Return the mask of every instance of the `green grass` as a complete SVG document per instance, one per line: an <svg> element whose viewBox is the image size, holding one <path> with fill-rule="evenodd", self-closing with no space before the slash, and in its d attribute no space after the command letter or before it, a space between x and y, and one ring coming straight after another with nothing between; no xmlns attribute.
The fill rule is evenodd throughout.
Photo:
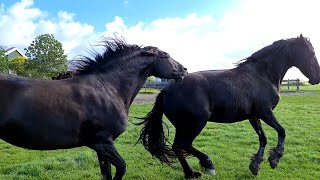
<svg viewBox="0 0 320 180"><path fill-rule="evenodd" d="M275 111L279 121L286 130L287 134L285 149L285 154L276 169L271 169L267 161L268 152L265 153L265 160L257 177L252 176L248 168L252 154L258 150L258 138L248 121L231 124L225 124L209 123L203 131L197 138L194 143L195 147L209 155L215 164L217 171L217 175L213 177L204 174L203 179L282 179L302 179L306 180L313 179L320 179L320 95L318 87L310 86L304 91L314 91L319 93L306 94L302 96L288 95L283 95L279 104ZM27 150L10 145L0 140L0 179L95 179L100 179L100 174L96 154L91 150L86 147L67 150L47 151L35 151ZM139 134L140 128L129 123L127 131L118 138L115 143L119 152L126 161L127 165L127 172L123 179L144 179L151 180L174 179L185 179L180 164L176 163L171 167L161 164L156 160L143 148L141 144L134 146ZM134 104L130 111L130 117L143 117L151 108L152 104ZM268 142L267 149L275 146L277 142L277 133L265 124L262 124L265 130L268 138ZM198 160L192 156L187 158L193 168L198 170ZM173 139L174 129L170 127L171 133L170 138ZM137 119L130 118L130 122L137 122Z"/></svg>

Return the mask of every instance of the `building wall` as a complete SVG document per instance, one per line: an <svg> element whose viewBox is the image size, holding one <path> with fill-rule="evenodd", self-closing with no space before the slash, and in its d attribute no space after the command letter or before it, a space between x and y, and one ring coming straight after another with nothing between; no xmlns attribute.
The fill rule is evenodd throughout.
<svg viewBox="0 0 320 180"><path fill-rule="evenodd" d="M7 55L8 60L11 60L18 56L21 56L21 54L16 51L15 51L11 52L11 53Z"/></svg>

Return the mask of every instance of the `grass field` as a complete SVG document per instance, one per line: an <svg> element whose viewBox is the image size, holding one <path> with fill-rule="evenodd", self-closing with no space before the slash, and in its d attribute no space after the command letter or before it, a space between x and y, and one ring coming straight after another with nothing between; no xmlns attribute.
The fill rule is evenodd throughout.
<svg viewBox="0 0 320 180"><path fill-rule="evenodd" d="M271 169L267 161L268 154L267 151L259 175L256 177L252 176L248 168L252 154L257 152L258 147L258 138L248 121L232 124L223 124L209 123L201 134L195 141L194 146L208 154L212 158L217 170L217 175L213 177L205 174L202 179L282 179L302 179L306 180L313 179L320 179L320 86L305 86L301 93L294 95L283 95L279 104L275 110L275 114L280 122L286 130L287 136L284 156L275 170ZM0 140L0 179L95 179L100 179L100 174L97 159L95 153L91 150L87 148L78 148L69 150L47 151L35 151L27 150L10 145ZM184 179L183 173L180 164L177 163L170 167L161 164L156 160L143 148L141 144L134 145L138 137L140 129L130 123L127 131L118 138L115 144L120 153L126 161L127 165L127 172L123 179L145 179L149 180L176 179ZM151 109L152 104L134 104L131 109L130 114L130 122L136 122L135 116L142 117ZM263 124L265 130L268 138L268 143L267 148L275 146L277 141L277 133L265 124ZM198 161L193 157L188 158L191 165L198 170ZM171 133L170 138L173 138L174 131L171 127Z"/></svg>

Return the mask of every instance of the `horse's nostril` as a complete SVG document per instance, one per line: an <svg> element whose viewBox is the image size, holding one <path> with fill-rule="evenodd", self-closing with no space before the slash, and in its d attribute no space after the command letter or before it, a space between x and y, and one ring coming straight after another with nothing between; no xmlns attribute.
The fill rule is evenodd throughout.
<svg viewBox="0 0 320 180"><path fill-rule="evenodd" d="M183 67L183 70L187 71L187 68Z"/></svg>

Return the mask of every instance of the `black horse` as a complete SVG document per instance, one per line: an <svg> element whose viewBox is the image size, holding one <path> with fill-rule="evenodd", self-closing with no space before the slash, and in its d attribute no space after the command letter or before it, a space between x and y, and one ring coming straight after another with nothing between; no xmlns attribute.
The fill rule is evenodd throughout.
<svg viewBox="0 0 320 180"><path fill-rule="evenodd" d="M199 159L201 167L211 174L215 174L215 169L213 163L207 155L192 147L193 141L206 125L207 121L222 123L232 123L241 121L248 119L254 129L259 137L260 146L258 152L253 156L252 161L249 167L253 174L257 175L263 160L264 151L267 141L265 134L260 123L260 119L273 128L278 132L278 143L276 147L272 149L268 159L272 168L276 167L280 159L284 154L285 130L279 123L273 113L273 110L279 102L280 97L279 93L280 85L286 72L290 67L295 66L301 70L304 75L308 77L311 84L318 84L320 80L320 68L315 55L313 47L309 40L300 35L301 37L276 41L273 44L263 48L244 60L238 63L236 68L228 70L203 71L190 74L184 79L182 83L176 83L171 81L157 97L155 104L152 110L141 124L145 125L140 134L140 140L144 146L150 153L161 161L170 164L173 157L177 157L181 164L186 178L196 178L201 176L201 173L193 170L188 164L185 158L188 154L193 155ZM166 144L167 140L163 132L162 121L163 112L176 129L176 133L172 149Z"/></svg>
<svg viewBox="0 0 320 180"><path fill-rule="evenodd" d="M71 148L82 146L86 146L96 151L100 165L103 179L111 179L111 164L116 167L115 179L122 179L126 169L125 162L118 153L113 142L127 128L129 108L134 98L146 80L150 75L181 81L188 71L166 53L155 47L148 46L144 47L126 44L122 39L116 38L104 41L105 53L96 55L95 59L85 58L80 61L78 75L70 79L53 81L49 80L33 80L16 76L0 75L0 138L7 142L20 147L37 150L51 150Z"/></svg>

